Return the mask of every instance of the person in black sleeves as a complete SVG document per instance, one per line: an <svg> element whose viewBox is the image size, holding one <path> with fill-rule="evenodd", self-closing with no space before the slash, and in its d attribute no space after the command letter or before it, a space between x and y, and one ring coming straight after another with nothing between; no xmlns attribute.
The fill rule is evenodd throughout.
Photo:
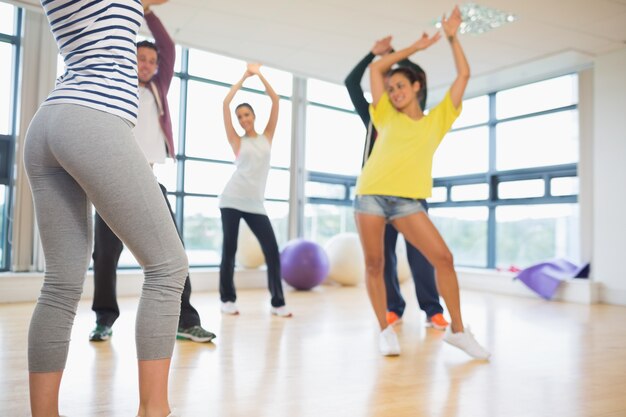
<svg viewBox="0 0 626 417"><path fill-rule="evenodd" d="M419 306L426 314L427 318L426 325L444 331L449 324L443 316L443 308L440 303L434 275L434 269L424 256L413 246L406 242L407 257L414 282L415 290ZM366 70L375 57L392 52L391 41L391 35L377 41L369 52L354 68L345 79L345 84L356 111L367 128L367 132L363 156L363 165L367 160L374 145L377 133L371 122L369 110L369 104L365 98L361 83L362 78ZM387 324L395 324L400 322L405 309L406 303L402 296L397 275L397 264L396 247L398 232L391 224L386 224L384 240L385 255L384 276L387 298ZM421 107L425 108L427 95L426 74L422 68L406 58L397 65L408 67L415 71L420 79L421 88L418 94L418 98ZM422 205L428 209L426 200L421 200Z"/></svg>

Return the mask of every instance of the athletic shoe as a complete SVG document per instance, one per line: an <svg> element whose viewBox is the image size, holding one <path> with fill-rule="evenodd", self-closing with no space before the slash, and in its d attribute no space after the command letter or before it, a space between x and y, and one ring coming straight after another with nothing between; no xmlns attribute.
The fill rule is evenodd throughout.
<svg viewBox="0 0 626 417"><path fill-rule="evenodd" d="M380 333L379 338L379 347L380 353L384 356L396 356L400 355L400 346L398 341L397 336L391 325L390 325Z"/></svg>
<svg viewBox="0 0 626 417"><path fill-rule="evenodd" d="M176 339L183 340L190 340L194 342L203 343L209 342L216 338L216 335L204 329L200 325L196 325L188 328L178 328L177 335Z"/></svg>
<svg viewBox="0 0 626 417"><path fill-rule="evenodd" d="M449 324L441 313L438 313L426 319L426 327L431 327L440 330L445 330L448 326Z"/></svg>
<svg viewBox="0 0 626 417"><path fill-rule="evenodd" d="M464 351L469 355L476 359L488 360L491 354L476 341L473 334L471 332L469 327L465 327L463 332L452 333L451 326L446 329L443 340L448 343Z"/></svg>
<svg viewBox="0 0 626 417"><path fill-rule="evenodd" d="M271 314L276 316L281 317L287 318L292 317L292 313L285 307L287 306L282 306L278 307L271 307Z"/></svg>
<svg viewBox="0 0 626 417"><path fill-rule="evenodd" d="M95 329L91 332L89 336L89 340L96 342L109 340L112 335L112 330L111 326L101 325L102 324L97 324Z"/></svg>
<svg viewBox="0 0 626 417"><path fill-rule="evenodd" d="M402 322L402 318L396 313L392 311L387 311L386 316L386 320L388 325L396 325L401 323Z"/></svg>
<svg viewBox="0 0 626 417"><path fill-rule="evenodd" d="M239 311L235 302L231 302L230 301L226 302L222 302L221 307L221 312L225 314L232 315L238 315Z"/></svg>

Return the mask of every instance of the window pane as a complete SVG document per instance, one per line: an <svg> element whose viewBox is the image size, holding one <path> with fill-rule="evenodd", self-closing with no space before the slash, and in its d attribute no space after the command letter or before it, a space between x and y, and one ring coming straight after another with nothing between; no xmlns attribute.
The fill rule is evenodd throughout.
<svg viewBox="0 0 626 417"><path fill-rule="evenodd" d="M550 187L551 195L555 196L578 195L579 191L579 177L561 177L559 178L553 178L550 183Z"/></svg>
<svg viewBox="0 0 626 417"><path fill-rule="evenodd" d="M0 32L9 35L14 35L15 30L14 21L15 7L11 5L6 3L0 2ZM2 61L6 63L11 61Z"/></svg>
<svg viewBox="0 0 626 417"><path fill-rule="evenodd" d="M305 228L304 232L305 238L310 239L323 246L328 240L337 234L344 232L356 232L356 227L354 221L354 212L352 206L321 205L315 204L307 204L305 207Z"/></svg>
<svg viewBox="0 0 626 417"><path fill-rule="evenodd" d="M184 234L185 246L190 265L219 265L221 259L222 239L222 233L221 218L217 198L189 197L185 197L184 202Z"/></svg>
<svg viewBox="0 0 626 417"><path fill-rule="evenodd" d="M267 181L265 196L265 198L274 199L280 199L287 200L289 199L290 181L290 175L289 171L283 170L274 169L270 169Z"/></svg>
<svg viewBox="0 0 626 417"><path fill-rule="evenodd" d="M240 80L246 68L246 63L245 61L191 48L189 51L189 61L188 66L190 75L192 75L224 83L233 84ZM292 96L293 77L290 73L269 67L262 66L261 71L273 88L279 95L288 96ZM258 77L252 77L244 82L244 87L252 88L264 91L264 87Z"/></svg>
<svg viewBox="0 0 626 417"><path fill-rule="evenodd" d="M292 105L291 101L285 100L280 100L279 118L272 144L271 166L288 168L290 166L291 156L291 131L292 109ZM265 125L258 125L263 127Z"/></svg>
<svg viewBox="0 0 626 417"><path fill-rule="evenodd" d="M65 65L62 57L59 53L57 56L57 63L56 76L57 78L63 74L65 70Z"/></svg>
<svg viewBox="0 0 626 417"><path fill-rule="evenodd" d="M269 217L276 236L279 247L282 247L286 243L288 238L289 206L287 202L282 202L266 201L265 206L268 217Z"/></svg>
<svg viewBox="0 0 626 417"><path fill-rule="evenodd" d="M489 195L489 188L488 184L473 184L469 185L465 185L453 186L451 190L451 201L463 201L484 200L488 199Z"/></svg>
<svg viewBox="0 0 626 417"><path fill-rule="evenodd" d="M0 185L0 229L6 233L7 229L7 210L8 208L6 204L7 191L7 187L4 185ZM5 244L7 241L6 236L0 236L0 268L3 269L8 266L3 264L5 253Z"/></svg>
<svg viewBox="0 0 626 417"><path fill-rule="evenodd" d="M11 44L0 42L0 62L4 62L6 64L0 66L0 134L11 135L11 124L12 112L10 111L12 107L12 88L13 52L14 46Z"/></svg>
<svg viewBox="0 0 626 417"><path fill-rule="evenodd" d="M306 137L306 169L310 171L356 176L360 173L366 132L362 122L357 115L310 105L307 108Z"/></svg>
<svg viewBox="0 0 626 417"><path fill-rule="evenodd" d="M542 197L545 193L545 185L544 180L538 179L536 180L510 181L504 182L498 184L498 197L502 199L521 198Z"/></svg>
<svg viewBox="0 0 626 417"><path fill-rule="evenodd" d="M185 193L220 195L235 170L235 166L231 164L212 163L208 162L192 161L185 161Z"/></svg>
<svg viewBox="0 0 626 417"><path fill-rule="evenodd" d="M187 155L191 156L230 161L234 159L233 151L227 141L224 127L222 107L222 102L228 91L227 88L191 80L188 82L186 139L185 146ZM236 97L238 104L240 97Z"/></svg>
<svg viewBox="0 0 626 417"><path fill-rule="evenodd" d="M445 187L433 187L432 192L432 196L428 198L428 202L443 202L447 201L447 188Z"/></svg>
<svg viewBox="0 0 626 417"><path fill-rule="evenodd" d="M487 127L480 127L471 129L448 133L441 143L434 156L433 163L433 178L485 172L488 170L489 149L489 136Z"/></svg>
<svg viewBox="0 0 626 417"><path fill-rule="evenodd" d="M232 84L236 83L242 76L246 68L246 62L242 60L232 58L192 48L190 48L189 53L188 68L189 74L195 76Z"/></svg>
<svg viewBox="0 0 626 417"><path fill-rule="evenodd" d="M463 208L433 208L429 210L430 216L433 222L441 234L453 254L455 265L478 267L486 267L487 263L487 229L488 209L485 207L465 207Z"/></svg>
<svg viewBox="0 0 626 417"><path fill-rule="evenodd" d="M315 79L309 78L307 81L307 99L309 102L313 102L346 109L349 110L354 110L354 107L345 86Z"/></svg>
<svg viewBox="0 0 626 417"><path fill-rule="evenodd" d="M577 263L579 256L579 221L578 204L554 204L546 205L504 206L496 208L497 236L497 266L504 268L514 265L520 268L524 268L539 262L564 257Z"/></svg>
<svg viewBox="0 0 626 417"><path fill-rule="evenodd" d="M489 101L488 96L480 96L478 97L463 101L463 108L461 113L453 125L453 129L468 126L487 123L489 118Z"/></svg>
<svg viewBox="0 0 626 417"><path fill-rule="evenodd" d="M305 196L308 197L324 198L333 199L344 199L346 195L346 188L344 185L323 183L319 182L307 181L305 185Z"/></svg>
<svg viewBox="0 0 626 417"><path fill-rule="evenodd" d="M515 88L498 92L496 95L496 117L500 119L531 113L557 108L578 103L578 80L577 75L568 75L565 76L530 84Z"/></svg>
<svg viewBox="0 0 626 417"><path fill-rule="evenodd" d="M179 148L179 133L180 111L180 78L174 77L172 80L170 88L167 95L170 114L172 125L173 137L176 155L181 153L181 151Z"/></svg>
<svg viewBox="0 0 626 417"><path fill-rule="evenodd" d="M180 72L182 67L182 47L178 45L176 45L175 50L176 50L176 54L174 70L176 72Z"/></svg>
<svg viewBox="0 0 626 417"><path fill-rule="evenodd" d="M572 110L498 124L496 130L497 140L496 159L497 169L504 170L564 164L578 162L579 157L578 148L579 139L578 122L578 110Z"/></svg>
<svg viewBox="0 0 626 417"><path fill-rule="evenodd" d="M157 179L168 191L172 192L176 191L177 175L177 164L171 158L167 158L164 164L154 164L153 170Z"/></svg>

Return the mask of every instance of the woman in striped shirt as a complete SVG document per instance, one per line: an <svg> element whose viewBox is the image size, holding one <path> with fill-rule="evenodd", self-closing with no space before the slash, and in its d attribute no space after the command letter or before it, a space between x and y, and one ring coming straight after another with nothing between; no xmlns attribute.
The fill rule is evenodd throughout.
<svg viewBox="0 0 626 417"><path fill-rule="evenodd" d="M92 202L105 221L133 253L144 270L145 280L136 318L136 341L139 372L140 401L138 415L142 417L164 417L170 414L167 391L169 368L178 322L181 294L188 267L186 255L150 167L133 137L131 129L137 118L137 86L136 35L143 17L142 3L138 0L42 0L42 4L67 69L31 122L26 138L24 160L32 190L37 221L46 260L44 283L29 328L29 359L31 408L33 416L58 416L58 394L62 375L66 362L71 330L91 252L92 240ZM161 0L145 0L144 7Z"/></svg>

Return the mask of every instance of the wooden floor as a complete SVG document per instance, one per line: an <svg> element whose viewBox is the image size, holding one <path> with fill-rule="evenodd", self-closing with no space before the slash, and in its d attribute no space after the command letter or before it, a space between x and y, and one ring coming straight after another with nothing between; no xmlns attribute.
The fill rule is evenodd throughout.
<svg viewBox="0 0 626 417"><path fill-rule="evenodd" d="M474 362L462 352L441 342L443 332L425 328L409 285L402 289L409 303L403 324L398 327L403 356L395 358L382 358L377 351L377 331L364 288L323 287L311 292L286 292L288 304L296 315L291 320L270 317L267 291L245 290L239 293L240 316L221 316L217 293L196 293L191 300L203 317L203 324L218 335L214 345L180 341L176 344L171 381L171 402L181 417L294 417L359 416L420 417L626 417L626 308L601 305L590 306L468 292L462 292L463 312L477 338L493 352L491 363ZM134 322L137 299L120 299L122 311L110 343L88 343L87 336L95 320L88 301L81 302L74 329L69 358L62 386L61 413L69 417L135 417L137 401ZM26 363L27 331L33 304L0 305L0 416L20 417L29 415Z"/></svg>

